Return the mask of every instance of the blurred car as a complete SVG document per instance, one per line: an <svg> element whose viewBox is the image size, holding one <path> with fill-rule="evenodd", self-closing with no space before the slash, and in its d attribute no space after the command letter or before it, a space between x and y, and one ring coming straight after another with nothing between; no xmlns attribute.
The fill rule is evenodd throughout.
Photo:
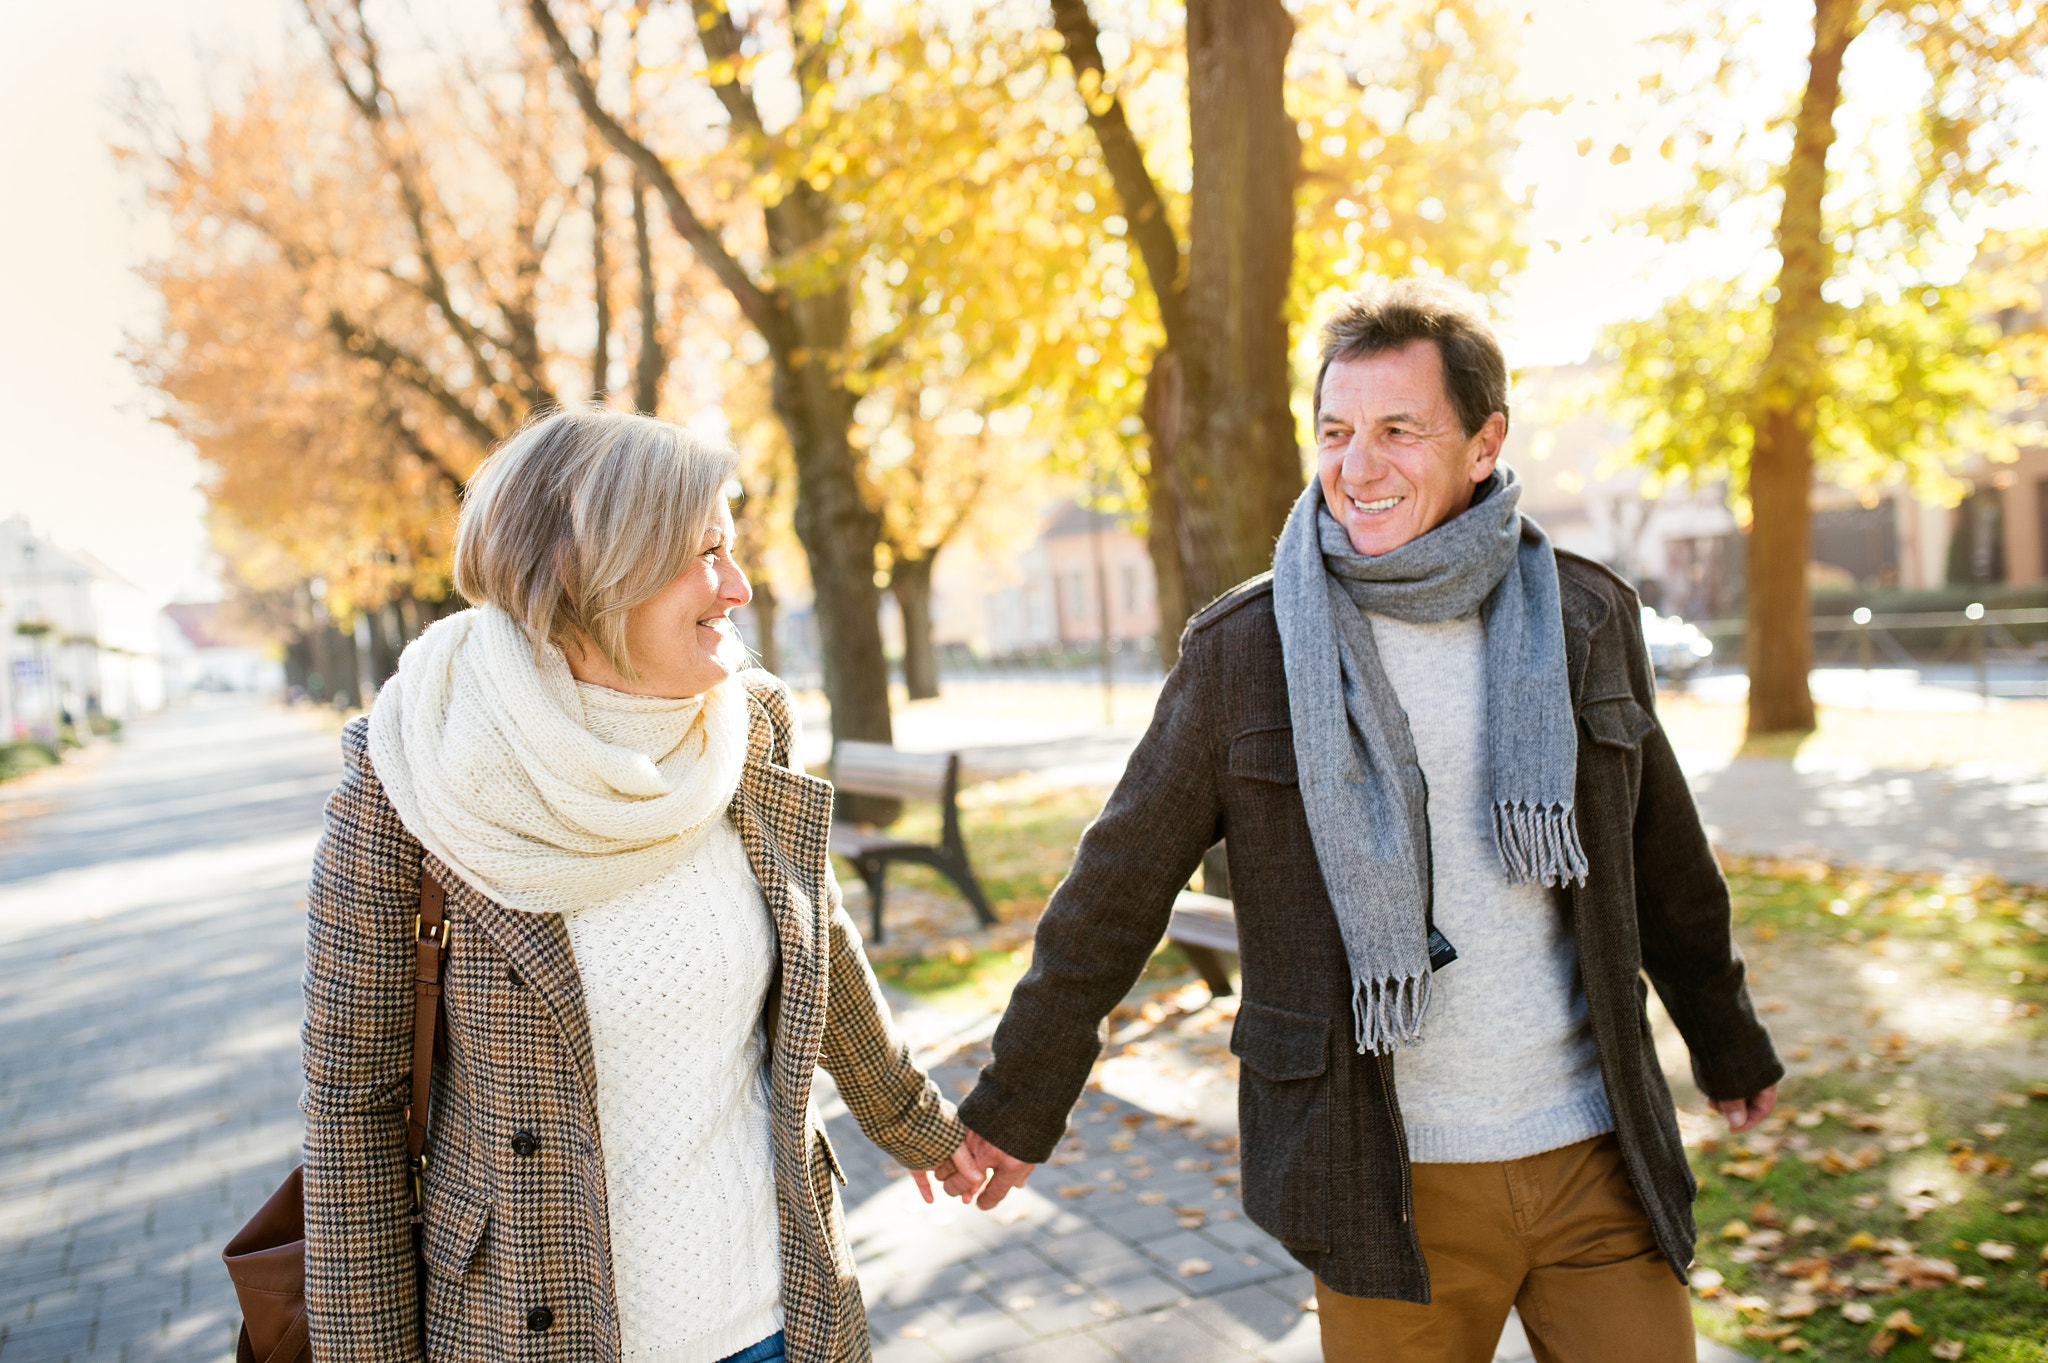
<svg viewBox="0 0 2048 1363"><path fill-rule="evenodd" d="M1676 616L1659 615L1652 607L1644 606L1641 612L1643 633L1654 671L1660 675L1681 683L1706 662L1713 652L1713 645L1697 627Z"/></svg>

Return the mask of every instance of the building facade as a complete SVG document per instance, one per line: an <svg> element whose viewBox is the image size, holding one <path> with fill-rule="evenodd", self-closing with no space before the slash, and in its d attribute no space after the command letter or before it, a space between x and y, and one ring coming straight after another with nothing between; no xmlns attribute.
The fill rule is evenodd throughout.
<svg viewBox="0 0 2048 1363"><path fill-rule="evenodd" d="M67 726L86 726L95 715L122 720L163 707L165 695L156 613L142 592L85 551L60 548L35 533L24 518L0 521L0 724L0 741L30 738L53 742Z"/></svg>

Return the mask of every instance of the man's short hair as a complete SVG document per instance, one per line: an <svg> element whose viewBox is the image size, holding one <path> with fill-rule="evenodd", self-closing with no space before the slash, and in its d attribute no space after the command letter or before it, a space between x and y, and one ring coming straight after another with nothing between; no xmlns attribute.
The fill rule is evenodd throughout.
<svg viewBox="0 0 2048 1363"><path fill-rule="evenodd" d="M1324 325L1321 363L1314 387L1314 416L1319 421L1324 380L1331 363L1361 359L1423 340L1435 341L1442 363L1444 386L1467 438L1476 434L1494 411L1508 417L1507 366L1498 340L1477 304L1466 296L1427 280L1407 278L1371 285L1348 298Z"/></svg>

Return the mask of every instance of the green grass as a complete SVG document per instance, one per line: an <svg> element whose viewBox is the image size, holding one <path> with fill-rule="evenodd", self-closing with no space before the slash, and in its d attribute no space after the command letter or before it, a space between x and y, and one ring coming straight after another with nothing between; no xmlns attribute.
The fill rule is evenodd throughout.
<svg viewBox="0 0 2048 1363"><path fill-rule="evenodd" d="M31 771L56 765L60 760L57 748L31 739L0 744L0 781Z"/></svg>
<svg viewBox="0 0 2048 1363"><path fill-rule="evenodd" d="M2048 1155L2048 1072L2040 1059L2048 1028L2048 894L1996 882L1856 873L1799 864L1735 861L1728 868L1738 930L1748 955L1778 963L1756 992L1767 999L1774 984L1808 999L1768 1016L1795 1071L1781 1087L1779 1112L1755 1133L1706 1139L1693 1150L1701 1236L1697 1268L1722 1275L1722 1291L1697 1301L1696 1316L1706 1332L1759 1357L1780 1357L1786 1343L1813 1359L1867 1359L1893 1311L1907 1310L1922 1334L1897 1331L1885 1358L1915 1363L1959 1342L1966 1359L2048 1363L2048 1260L2048 1177L2029 1172ZM1914 1288L1886 1271L1901 1242L1920 1258L1952 1263L1957 1281ZM1981 1004L1981 1023L1947 1033L1930 1030L1929 999ZM1819 1045L1795 1044L1802 1023L1836 1032ZM1811 1316L1783 1316L1804 1294L1819 1302ZM1987 1241L2015 1247L2010 1261L1979 1254ZM1866 1322L1843 1318L1846 1302L1871 1308ZM1862 1005L1860 1028L1843 1021Z"/></svg>

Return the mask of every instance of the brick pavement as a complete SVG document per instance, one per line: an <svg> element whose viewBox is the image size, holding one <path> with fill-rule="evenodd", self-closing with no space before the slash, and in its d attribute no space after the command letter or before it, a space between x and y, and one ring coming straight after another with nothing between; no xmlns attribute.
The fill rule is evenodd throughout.
<svg viewBox="0 0 2048 1363"><path fill-rule="evenodd" d="M278 710L200 709L149 725L92 764L3 788L9 815L0 825L0 1333L4 1363L218 1363L233 1356L234 1306L219 1247L295 1163L301 1130L296 1108L303 920L298 908L323 798L339 767L335 737Z"/></svg>

